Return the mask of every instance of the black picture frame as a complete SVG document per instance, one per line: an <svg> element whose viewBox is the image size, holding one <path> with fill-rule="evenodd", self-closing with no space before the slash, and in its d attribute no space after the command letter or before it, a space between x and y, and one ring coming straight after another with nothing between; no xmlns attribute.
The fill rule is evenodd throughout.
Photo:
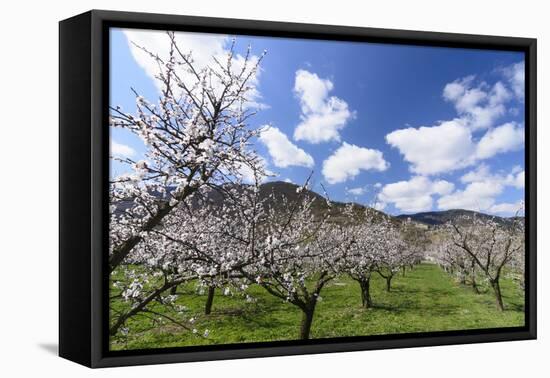
<svg viewBox="0 0 550 378"><path fill-rule="evenodd" d="M59 25L59 160L59 213L59 356L90 367L102 367L273 356L365 350L535 339L537 326L536 305L536 52L536 39L335 26L137 13L94 10L62 21ZM362 41L382 43L518 51L524 52L526 69L525 132L526 189L525 193L526 239L525 327L355 337L301 341L289 341L113 352L109 352L107 346L107 293L108 199L108 106L109 86L108 27L121 27L236 34L345 41Z"/></svg>

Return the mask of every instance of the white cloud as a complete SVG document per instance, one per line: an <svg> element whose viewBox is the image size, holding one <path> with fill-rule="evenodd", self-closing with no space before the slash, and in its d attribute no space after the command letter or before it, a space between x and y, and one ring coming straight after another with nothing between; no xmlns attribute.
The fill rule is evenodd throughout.
<svg viewBox="0 0 550 378"><path fill-rule="evenodd" d="M299 148L291 142L285 134L275 127L267 127L260 135L259 139L266 146L275 166L282 168L285 168L291 166L301 166L310 168L314 166L314 159L303 150Z"/></svg>
<svg viewBox="0 0 550 378"><path fill-rule="evenodd" d="M384 203L393 203L395 207L404 212L413 212L428 211L432 209L433 201L432 195L445 195L451 193L454 188L454 184L444 180L433 181L426 177L422 176L416 176L407 181L401 181L385 185L378 196L379 200Z"/></svg>
<svg viewBox="0 0 550 378"><path fill-rule="evenodd" d="M283 181L287 183L294 184L294 182L289 178L285 178Z"/></svg>
<svg viewBox="0 0 550 378"><path fill-rule="evenodd" d="M143 47L167 61L170 49L170 40L166 32L162 31L134 29L124 29L124 33L127 39L129 47L133 57L138 64L153 81L159 92L163 89L163 82L157 79L159 72L159 67L156 61L148 54L139 47ZM225 35L185 32L175 32L175 40L183 55L191 52L194 68L199 72L206 67L216 67L215 58L223 63L227 58L229 37ZM258 70L250 79L248 84L252 87L247 94L248 100L247 106L264 107L265 105L259 103L261 96L257 88L258 80L261 70ZM196 83L196 78L183 66L177 66L175 69L179 77L191 87ZM231 70L236 73L243 68L245 57L239 54L234 54ZM213 86L221 91L223 85L213 76L212 81ZM254 64L259 60L258 56L251 54L249 64ZM179 89L174 86L175 91Z"/></svg>
<svg viewBox="0 0 550 378"><path fill-rule="evenodd" d="M460 190L448 195L441 197L438 201L438 206L440 210L455 209L463 209L477 211L485 211L491 207L495 202L495 197L503 192L503 184L496 182L487 181L483 182L473 182L467 185L464 190Z"/></svg>
<svg viewBox="0 0 550 378"><path fill-rule="evenodd" d="M486 211L496 213L496 210L491 210L495 205L497 196L503 192L506 186L512 186L520 189L523 184L524 172L520 167L515 167L510 174L493 174L487 165L481 164L477 169L468 172L460 178L460 181L468 185L462 190L458 190L453 193L442 196L438 201L438 207L443 210L452 209L464 209L478 211Z"/></svg>
<svg viewBox="0 0 550 378"><path fill-rule="evenodd" d="M446 84L443 91L443 95L444 99L453 103L459 112L465 112L474 107L487 98L487 93L480 88L470 88L475 78L474 76L469 76L464 78L456 80L454 82Z"/></svg>
<svg viewBox="0 0 550 378"><path fill-rule="evenodd" d="M459 116L451 121L444 121L435 126L414 128L410 127L394 131L385 136L389 145L398 149L406 161L410 163L409 171L421 175L429 175L445 173L468 167L499 154L523 149L525 139L523 126L512 122L495 127L495 123L507 112L505 105L515 97L521 97L523 66L510 66L502 71L506 80L497 82L491 86L484 82L475 84L476 76L469 76L446 85L443 91L444 100L452 102ZM496 204L496 199L508 185L521 190L525 184L524 172L521 167L517 167L509 174L492 174L488 166L481 164L477 169L467 173L461 177L461 181L466 184L465 189L441 194L437 202L439 209L453 209L458 208L482 211L505 210L507 204ZM416 177L408 181L386 185L381 194L381 200L391 202L404 211L415 211L431 209L433 198L428 189L430 181ZM486 130L482 136L475 136L481 130Z"/></svg>
<svg viewBox="0 0 550 378"><path fill-rule="evenodd" d="M121 158L127 157L131 157L135 155L135 150L129 146L124 144L119 143L111 139L110 144L110 152L112 156L123 157Z"/></svg>
<svg viewBox="0 0 550 378"><path fill-rule="evenodd" d="M496 126L498 120L507 113L513 113L515 108L507 109L507 105L515 98L520 97L524 86L524 63L520 63L497 70L503 79L492 85L478 80L473 75L458 79L446 85L443 90L443 98L454 105L458 116L453 120L441 122L434 126L414 128L410 127L394 131L385 136L387 143L399 149L405 160L411 164L410 169L413 173L424 175L437 174L467 167L479 161L493 157L497 154L520 150L524 145L524 127L518 123L510 122ZM485 132L480 138L479 131Z"/></svg>
<svg viewBox="0 0 550 378"><path fill-rule="evenodd" d="M361 187L356 187L358 188L353 188L347 189L347 192L355 196L360 196L364 194L365 194L366 191L365 188Z"/></svg>
<svg viewBox="0 0 550 378"><path fill-rule="evenodd" d="M347 102L335 96L329 96L329 92L333 89L334 85L330 80L319 78L317 74L304 70L298 70L296 74L294 90L295 94L299 98L301 106L301 121L296 128L294 134L294 140L304 140L316 144L329 141L340 141L339 131L346 126L347 122L354 117L354 113L349 109Z"/></svg>
<svg viewBox="0 0 550 378"><path fill-rule="evenodd" d="M482 164L476 169L466 173L460 178L461 182L467 184L463 190L454 190L454 184L444 180L433 181L423 176L416 176L407 181L402 181L385 185L377 198L382 202L394 204L397 209L406 212L430 211L433 207L434 195L438 195L437 206L440 210L457 209L463 209L503 214L512 208L510 204L497 204L496 199L504 190L508 186L520 187L525 172L520 167L516 167L508 174L493 174L487 165ZM513 212L518 211L515 203L515 207Z"/></svg>
<svg viewBox="0 0 550 378"><path fill-rule="evenodd" d="M443 180L439 180L432 183L431 191L429 191L433 194L444 195L451 193L454 189L454 184L450 182Z"/></svg>
<svg viewBox="0 0 550 378"><path fill-rule="evenodd" d="M403 156L405 161L411 163L410 169L414 174L429 175L452 171L470 166L479 161L493 157L497 154L520 150L524 147L524 128L516 123L507 123L488 130L478 141L474 140L471 130L459 119L444 122L437 126L401 129L394 131L385 136L387 143L398 149Z"/></svg>
<svg viewBox="0 0 550 378"><path fill-rule="evenodd" d="M484 159L489 158L499 153L514 151L522 149L524 145L525 135L523 127L515 123L511 122L512 123L507 123L495 128L488 130L486 134L482 137L477 145L476 157L479 159Z"/></svg>
<svg viewBox="0 0 550 378"><path fill-rule="evenodd" d="M525 96L525 65L524 61L522 61L503 68L502 71L517 98L521 101L523 101Z"/></svg>
<svg viewBox="0 0 550 378"><path fill-rule="evenodd" d="M322 111L325 105L325 102L328 97L328 94L334 87L333 83L329 80L319 78L317 74L304 70L298 70L296 73L294 91L299 97L302 109L304 114Z"/></svg>
<svg viewBox="0 0 550 378"><path fill-rule="evenodd" d="M492 127L498 119L506 113L506 107L503 105L510 100L512 96L503 83L499 81L491 87L483 82L474 87L475 76L468 76L448 84L444 87L443 94L443 98L447 101L453 103L457 112L466 126L473 130L484 129Z"/></svg>
<svg viewBox="0 0 550 378"><path fill-rule="evenodd" d="M502 82L498 81L494 85L490 93L489 98L489 104L491 105L495 105L502 104L508 101L512 98L512 96L508 89L506 87Z"/></svg>
<svg viewBox="0 0 550 378"><path fill-rule="evenodd" d="M523 189L525 186L525 174L524 170L521 170L521 171L515 174L516 175L512 174L507 177L508 181L507 182L508 184L517 188L518 189Z"/></svg>
<svg viewBox="0 0 550 378"><path fill-rule="evenodd" d="M485 181L491 179L493 181L494 177L490 171L490 167L486 164L482 163L474 170L468 172L461 177L460 180L463 183L468 183Z"/></svg>
<svg viewBox="0 0 550 378"><path fill-rule="evenodd" d="M389 163L384 160L382 152L377 150L361 147L344 142L336 151L323 162L322 172L326 180L331 184L339 183L353 178L359 174L361 170L371 170L384 171L389 167Z"/></svg>
<svg viewBox="0 0 550 378"><path fill-rule="evenodd" d="M411 171L418 174L427 175L448 171L465 167L472 163L472 156L475 151L475 147L470 130L458 119L456 120L444 122L437 126L429 127L411 128L396 130L385 136L387 143L396 148L403 154L406 161L412 164Z"/></svg>
<svg viewBox="0 0 550 378"><path fill-rule="evenodd" d="M492 206L488 209L489 212L495 214L507 216L512 216L518 214L518 215L523 213L523 207L524 209L523 201L519 201L515 203L502 203L496 204Z"/></svg>
<svg viewBox="0 0 550 378"><path fill-rule="evenodd" d="M500 185L511 186L519 189L523 189L525 185L524 169L520 166L515 166L508 175L503 173L497 174L492 174L488 165L481 163L476 169L466 173L459 180L464 183L483 182L491 182Z"/></svg>

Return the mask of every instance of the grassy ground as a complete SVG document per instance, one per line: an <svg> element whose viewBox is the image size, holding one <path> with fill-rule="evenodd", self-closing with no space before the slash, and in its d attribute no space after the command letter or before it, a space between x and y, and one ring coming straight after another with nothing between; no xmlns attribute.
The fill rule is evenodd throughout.
<svg viewBox="0 0 550 378"><path fill-rule="evenodd" d="M477 295L468 287L460 285L438 267L430 264L420 264L403 277L400 273L392 282L392 292L386 293L385 282L377 275L373 275L371 293L375 307L362 310L358 283L345 277L332 281L321 293L322 298L317 307L312 328L312 338L318 338L434 331L520 326L524 324L523 294L516 284L503 279L502 290L506 309L503 313L496 310L494 297L489 287L481 287L482 293ZM207 328L210 333L208 338L199 337L175 325L166 323L153 329L150 318L136 317L129 322L129 336L113 338L111 345L112 350L173 347L179 346L297 339L302 314L297 308L266 293L261 287L249 287L250 294L258 300L254 303L248 303L240 296L223 296L220 291L216 291L212 315L198 315L194 326L201 333ZM183 293L177 303L188 307L190 313L201 313L207 295L198 295L193 284L179 288L178 292ZM121 300L111 304L115 309L125 306Z"/></svg>

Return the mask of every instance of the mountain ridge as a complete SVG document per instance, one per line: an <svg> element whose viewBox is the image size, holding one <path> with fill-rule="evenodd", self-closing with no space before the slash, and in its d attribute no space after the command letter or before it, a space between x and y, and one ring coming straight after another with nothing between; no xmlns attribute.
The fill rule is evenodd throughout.
<svg viewBox="0 0 550 378"><path fill-rule="evenodd" d="M417 223L430 226L439 226L457 218L466 216L470 217L474 215L487 219L493 219L502 224L507 224L512 221L514 217L507 218L469 210L461 209L453 209L449 210L421 212L409 214L392 215L376 209L376 213L384 214L399 222L403 222L409 219ZM300 186L296 184L283 181L270 181L260 185L260 197L264 198L271 196L273 201L277 201L278 198L285 197L292 202L297 200L300 196L299 191ZM324 196L308 188L304 188L305 194L316 199L313 205L314 211L319 214L328 211L335 211L337 215L345 206L352 202L330 201L330 207ZM223 195L220 193L211 192L210 197L214 202L223 201ZM125 201L118 204L118 210L123 210L129 206L132 201ZM370 207L359 203L353 202L358 211Z"/></svg>
<svg viewBox="0 0 550 378"><path fill-rule="evenodd" d="M422 212L406 214L395 215L396 218L404 220L409 218L414 221L432 226L441 225L453 219L465 216L475 216L487 219L493 219L500 223L507 223L513 220L516 217L505 217L464 209L451 209L447 210Z"/></svg>

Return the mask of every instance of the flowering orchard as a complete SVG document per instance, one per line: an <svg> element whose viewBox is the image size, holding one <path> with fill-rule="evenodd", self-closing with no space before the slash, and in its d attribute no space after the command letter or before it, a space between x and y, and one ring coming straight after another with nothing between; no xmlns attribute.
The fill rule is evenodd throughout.
<svg viewBox="0 0 550 378"><path fill-rule="evenodd" d="M474 218L468 222L451 223L434 231L419 227L415 222L404 222L368 207L334 202L309 190L310 178L289 197L262 190L262 184L270 174L254 147L255 140L265 130L251 126L255 110L255 81L264 53L256 57L249 48L244 56L236 54L234 40L225 55L213 57L213 65L201 66L194 61L191 53L181 49L173 33L166 33L171 47L166 58L139 46L158 66L157 79L163 89L157 102L148 101L135 90L136 110L129 113L117 106L111 107L110 126L124 129L141 138L146 148L144 159L137 161L128 157L112 156L114 160L127 165L131 172L110 179L110 238L109 261L111 290L110 333L113 338L123 338L134 331L128 324L135 318L148 318L153 329L170 325L201 338L208 338L212 330L196 326L197 317L208 317L216 307L216 293L241 298L243 304L257 301L250 291L251 286L301 312L301 323L296 325L296 338L310 339L318 303L324 299L326 285L341 277L348 277L359 285L361 296L356 302L369 310L377 302L370 287L373 274L383 277L387 292L392 291L392 279L430 258L449 272L458 274L463 282L469 277L477 291L477 276L487 280L494 291L498 308L504 310L500 281L503 274L523 275L523 224L519 218L504 225L491 220ZM198 294L207 293L202 313L190 311L182 301L181 288L194 284Z"/></svg>
<svg viewBox="0 0 550 378"><path fill-rule="evenodd" d="M323 204L328 209L320 215L315 213L313 205L320 198L312 197L304 187L298 187L296 199L275 201L273 195L262 198L260 194L260 184L226 186L223 192L207 188L196 191L165 217L161 225L142 235L142 239L125 259L119 270L126 272L124 278L113 282L123 299L132 304L127 311L114 316L110 334L115 335L130 317L151 313L149 306L153 301L169 306L177 299L177 286L192 281L209 292L205 305L205 315L212 310L214 288L220 288L227 293L239 293L246 300L254 300L245 293L249 285L258 285L268 293L298 308L303 314L299 338L309 338L317 302L321 300L324 286L339 275L346 274L358 281L364 291L363 303L366 308L371 302L368 286L371 273L376 272L388 280L403 267L414 263L415 251L409 250L399 228L389 217L368 208L357 208L351 205L338 209L328 200ZM176 322L189 327L184 316Z"/></svg>
<svg viewBox="0 0 550 378"><path fill-rule="evenodd" d="M478 277L489 284L494 292L497 309L503 312L504 304L501 289L501 278L505 275L510 275L519 281L522 288L524 288L524 278L525 234L523 219L518 217L511 218L504 224L500 224L494 219L474 215L470 217L462 217L444 226L442 241L434 246L432 255L436 261L451 273L457 274L462 284L469 280L474 291L478 294Z"/></svg>
<svg viewBox="0 0 550 378"><path fill-rule="evenodd" d="M157 80L161 82L163 87L162 95L156 104L146 100L136 92L137 113L124 113L118 106L111 109L110 126L116 128L123 128L133 133L143 140L147 150L144 160L134 161L127 157L112 157L121 162L132 166L135 173L121 176L111 182L110 191L112 204L122 201L132 204L122 215L112 210L110 269L116 268L142 239L144 234L158 226L175 207L200 188L205 186L219 187L228 182L242 180L243 172L253 171L256 175L262 175L262 163L249 144L251 139L261 131L250 128L247 122L254 112L249 106L249 93L254 88L248 84L256 74L261 58L251 58L249 54L239 60L235 58L233 45L224 60L215 59L216 65L195 69L191 53L182 52L176 44L174 34L169 32L170 52L166 60L146 50L159 66Z"/></svg>

